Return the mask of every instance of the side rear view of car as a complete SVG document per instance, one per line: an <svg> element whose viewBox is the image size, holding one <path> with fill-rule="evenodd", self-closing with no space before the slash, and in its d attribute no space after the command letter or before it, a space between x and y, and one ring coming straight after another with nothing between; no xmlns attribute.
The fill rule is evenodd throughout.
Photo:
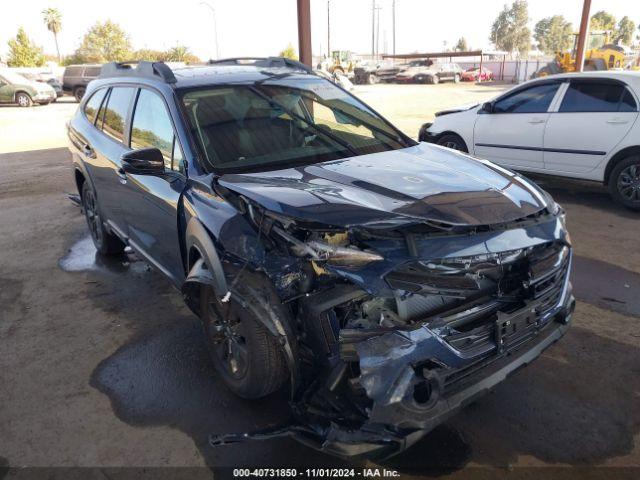
<svg viewBox="0 0 640 480"><path fill-rule="evenodd" d="M0 69L0 103L4 103L15 104L21 107L30 107L35 104L46 105L57 99L55 90L48 84L27 79L27 78L8 69Z"/></svg>
<svg viewBox="0 0 640 480"><path fill-rule="evenodd" d="M419 135L421 140L438 144L475 155L516 170L596 181L606 185L613 199L628 208L640 210L640 124L638 120L640 100L640 72L622 71L608 71L558 75L530 81L513 88L490 102L438 112L434 122L423 126Z"/></svg>

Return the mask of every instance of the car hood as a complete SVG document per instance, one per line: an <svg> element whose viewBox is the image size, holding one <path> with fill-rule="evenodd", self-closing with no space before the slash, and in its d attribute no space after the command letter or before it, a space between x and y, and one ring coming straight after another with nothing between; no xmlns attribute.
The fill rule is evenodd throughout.
<svg viewBox="0 0 640 480"><path fill-rule="evenodd" d="M369 226L373 228L384 228L427 221L448 223L454 225L487 225L512 221L535 213L547 207L547 198L543 191L518 175L494 165L442 147L422 143L415 146L399 150L354 157L312 165L258 173L224 174L216 180L221 185L256 202L268 210L291 218L337 226Z"/></svg>

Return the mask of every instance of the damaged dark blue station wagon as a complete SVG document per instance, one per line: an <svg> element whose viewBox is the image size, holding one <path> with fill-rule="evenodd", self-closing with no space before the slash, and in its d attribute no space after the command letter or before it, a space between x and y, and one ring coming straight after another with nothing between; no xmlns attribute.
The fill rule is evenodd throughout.
<svg viewBox="0 0 640 480"><path fill-rule="evenodd" d="M569 280L572 253L563 210L544 191L516 173L452 150L411 140L360 100L298 63L277 58L247 60L233 59L202 66L171 70L164 63L108 64L88 90L68 130L77 186L94 243L102 255L119 254L127 246L166 275L183 294L187 305L200 317L216 369L232 391L244 398L259 398L281 388L290 388L292 420L284 426L253 433L216 432L212 444L290 435L311 446L336 455L386 457L401 452L450 415L534 359L567 331L575 304Z"/></svg>

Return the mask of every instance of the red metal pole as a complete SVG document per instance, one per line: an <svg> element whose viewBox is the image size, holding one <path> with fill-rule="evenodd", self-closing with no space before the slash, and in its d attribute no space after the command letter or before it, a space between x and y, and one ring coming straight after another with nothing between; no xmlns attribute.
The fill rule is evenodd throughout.
<svg viewBox="0 0 640 480"><path fill-rule="evenodd" d="M297 0L298 26L299 57L300 61L310 67L312 66L311 30L310 0Z"/></svg>
<svg viewBox="0 0 640 480"><path fill-rule="evenodd" d="M591 0L584 0L581 22L577 45L575 70L578 72L582 72L584 67L584 58L586 47L586 40L589 28Z"/></svg>

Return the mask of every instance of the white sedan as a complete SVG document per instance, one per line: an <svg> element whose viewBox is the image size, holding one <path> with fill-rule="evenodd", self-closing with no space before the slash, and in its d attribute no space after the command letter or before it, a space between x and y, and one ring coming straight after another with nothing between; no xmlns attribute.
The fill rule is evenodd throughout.
<svg viewBox="0 0 640 480"><path fill-rule="evenodd" d="M640 210L640 122L637 117L640 103L640 72L608 71L573 74L565 74L533 80L517 86L488 103L438 112L434 123L424 124L420 131L420 140L467 152L513 169L604 182L614 199L629 208Z"/></svg>

